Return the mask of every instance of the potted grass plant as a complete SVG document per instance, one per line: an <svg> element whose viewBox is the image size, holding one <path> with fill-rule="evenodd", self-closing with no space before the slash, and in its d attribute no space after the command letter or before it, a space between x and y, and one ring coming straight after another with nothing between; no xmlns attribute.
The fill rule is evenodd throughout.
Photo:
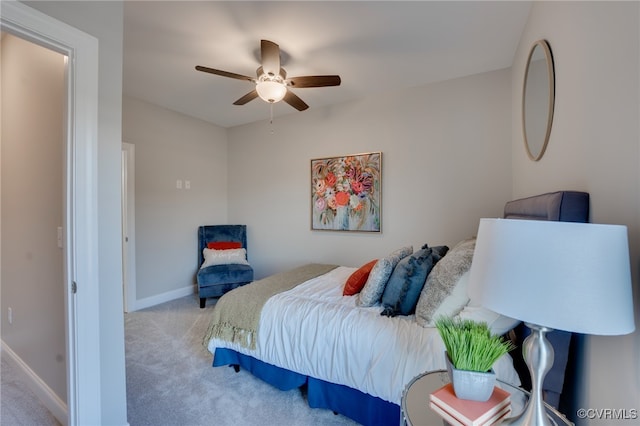
<svg viewBox="0 0 640 426"><path fill-rule="evenodd" d="M447 362L449 373L455 393L458 398L479 401L487 401L492 394L495 383L495 373L492 368L496 361L515 347L511 341L503 340L501 336L492 334L486 323L469 320L454 319L447 317L441 317L436 320L435 324L444 343L446 351L445 356Z"/></svg>

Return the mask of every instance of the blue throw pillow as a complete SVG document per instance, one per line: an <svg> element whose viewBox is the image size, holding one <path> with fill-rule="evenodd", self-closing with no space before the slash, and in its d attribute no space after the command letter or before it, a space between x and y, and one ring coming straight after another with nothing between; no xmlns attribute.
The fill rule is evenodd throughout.
<svg viewBox="0 0 640 426"><path fill-rule="evenodd" d="M407 257L401 260L394 269L388 281L382 296L382 304L384 308L382 315L390 316L403 315L409 315L414 312L419 297L428 275L433 267L448 251L448 247L442 246L431 248L424 244L422 249Z"/></svg>
<svg viewBox="0 0 640 426"><path fill-rule="evenodd" d="M385 287L394 269L400 260L410 255L413 251L413 246L406 246L395 251L383 258L378 260L372 269L364 286L358 295L356 301L356 306L367 307L372 306L379 302Z"/></svg>

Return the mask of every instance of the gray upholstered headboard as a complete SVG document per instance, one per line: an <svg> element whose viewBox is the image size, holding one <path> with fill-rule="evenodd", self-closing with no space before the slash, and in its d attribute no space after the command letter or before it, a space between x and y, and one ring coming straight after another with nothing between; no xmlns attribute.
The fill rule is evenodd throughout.
<svg viewBox="0 0 640 426"><path fill-rule="evenodd" d="M559 191L511 201L506 203L504 211L504 218L517 219L562 221L569 222L580 222L584 223L588 222L589 216L589 194L584 192L572 191Z"/></svg>
<svg viewBox="0 0 640 426"><path fill-rule="evenodd" d="M589 222L589 193L574 191L558 191L507 202L504 211L504 218L515 219L544 220L574 222ZM573 370L575 366L575 358L571 352L571 348L577 343L571 341L577 339L570 333L556 330L546 335L554 348L554 364L551 370L546 375L543 387L545 401L551 405L558 407L561 403L561 398L571 405L573 396L565 396L573 393ZM512 353L516 367L523 383L523 387L530 388L530 380L528 370L519 351ZM516 330L517 338L517 343L519 347L529 331L525 326L521 326Z"/></svg>

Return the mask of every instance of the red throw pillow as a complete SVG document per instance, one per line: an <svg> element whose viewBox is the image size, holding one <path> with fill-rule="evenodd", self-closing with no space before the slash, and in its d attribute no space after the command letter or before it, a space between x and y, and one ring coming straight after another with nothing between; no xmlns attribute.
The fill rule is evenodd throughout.
<svg viewBox="0 0 640 426"><path fill-rule="evenodd" d="M360 292L364 286L372 269L378 260L376 259L369 262L362 266L353 273L347 280L344 288L343 295L348 296L354 295Z"/></svg>
<svg viewBox="0 0 640 426"><path fill-rule="evenodd" d="M235 249L242 248L242 244L241 242L231 241L216 241L214 242L208 242L207 244L207 248L216 250L220 250Z"/></svg>

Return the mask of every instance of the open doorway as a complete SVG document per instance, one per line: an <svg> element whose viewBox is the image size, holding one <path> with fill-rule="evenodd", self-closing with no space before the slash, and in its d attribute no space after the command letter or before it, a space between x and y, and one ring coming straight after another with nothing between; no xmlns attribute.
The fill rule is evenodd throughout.
<svg viewBox="0 0 640 426"><path fill-rule="evenodd" d="M23 367L15 370L23 373L25 383L41 380L42 385L33 389L40 400L46 401L50 411L61 423L66 417L67 383L67 354L65 334L66 327L64 282L66 273L63 247L64 195L64 155L65 63L67 59L64 55L8 33L2 33L1 46L2 103L1 174L1 242L2 310L8 320L2 323L2 342L9 358Z"/></svg>

